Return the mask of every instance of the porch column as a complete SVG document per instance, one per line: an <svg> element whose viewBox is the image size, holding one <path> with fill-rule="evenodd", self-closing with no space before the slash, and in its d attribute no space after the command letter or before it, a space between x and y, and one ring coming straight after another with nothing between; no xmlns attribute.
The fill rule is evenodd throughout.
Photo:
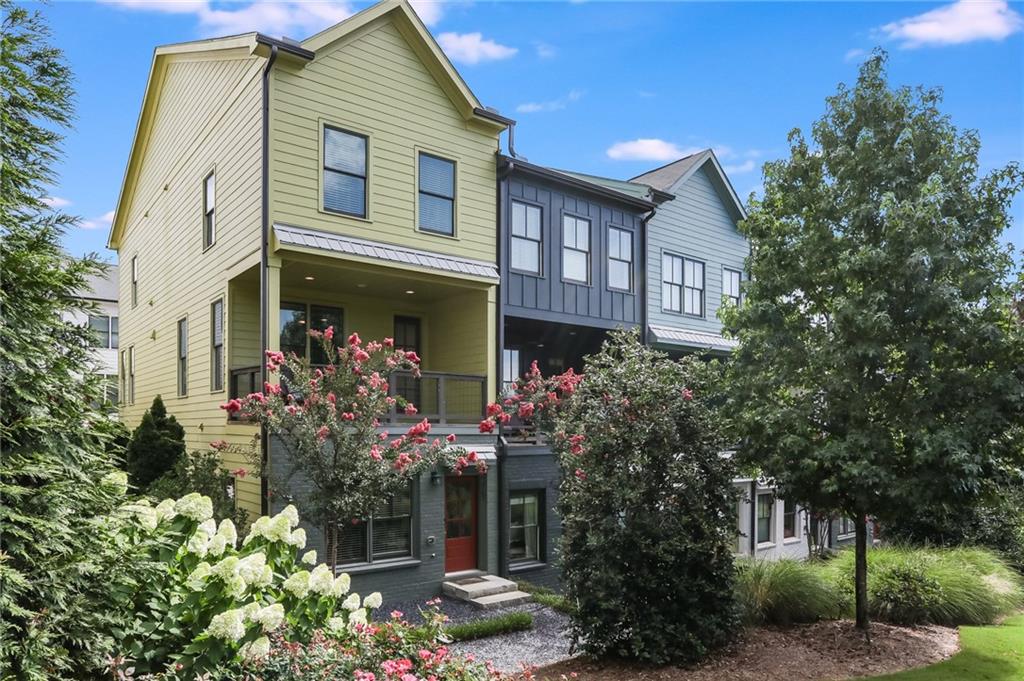
<svg viewBox="0 0 1024 681"><path fill-rule="evenodd" d="M281 259L276 257L269 257L267 275L268 280L267 321L266 337L267 341L267 350L274 351L280 351L280 310L281 296L280 292L281 272ZM279 382L279 375L275 373L269 373L267 381L273 383ZM265 357L261 356L260 361L265 362Z"/></svg>
<svg viewBox="0 0 1024 681"><path fill-rule="evenodd" d="M498 377L498 352L496 339L498 339L498 315L497 286L492 286L488 288L486 301L487 309L486 341L487 355L487 368L486 393L488 402L497 400L499 375Z"/></svg>

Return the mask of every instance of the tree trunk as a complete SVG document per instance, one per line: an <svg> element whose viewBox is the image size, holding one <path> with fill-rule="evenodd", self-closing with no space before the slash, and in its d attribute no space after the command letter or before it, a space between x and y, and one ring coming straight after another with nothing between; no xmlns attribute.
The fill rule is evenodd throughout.
<svg viewBox="0 0 1024 681"><path fill-rule="evenodd" d="M866 518L864 514L858 513L854 519L856 533L855 556L855 565L856 627L864 632L866 636L870 641L869 626L867 578L867 529Z"/></svg>
<svg viewBox="0 0 1024 681"><path fill-rule="evenodd" d="M336 522L327 522L324 532L326 548L326 560L332 575L336 574L338 536L338 528Z"/></svg>

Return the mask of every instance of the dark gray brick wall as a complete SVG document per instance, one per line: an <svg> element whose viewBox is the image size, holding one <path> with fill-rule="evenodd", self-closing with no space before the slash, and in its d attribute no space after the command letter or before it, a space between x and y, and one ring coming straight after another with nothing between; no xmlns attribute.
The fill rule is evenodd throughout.
<svg viewBox="0 0 1024 681"><path fill-rule="evenodd" d="M505 488L502 501L507 505L509 493L518 490L543 490L544 497L542 550L544 554L544 563L540 566L532 565L524 566L508 565L508 574L510 579L519 579L560 591L560 572L555 565L561 529L561 522L555 509L557 503L560 472L557 460L549 448L513 445L508 448L505 460Z"/></svg>

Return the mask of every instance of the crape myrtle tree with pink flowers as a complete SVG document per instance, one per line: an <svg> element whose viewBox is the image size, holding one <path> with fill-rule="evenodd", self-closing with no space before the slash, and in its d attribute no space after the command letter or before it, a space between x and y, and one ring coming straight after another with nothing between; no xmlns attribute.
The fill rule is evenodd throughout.
<svg viewBox="0 0 1024 681"><path fill-rule="evenodd" d="M697 661L729 640L738 625L733 597L733 547L736 502L731 482L733 469L710 402L710 368L695 357L673 362L664 354L641 344L636 331L614 331L598 353L587 358L582 376L571 371L552 377L542 376L535 363L504 400L490 405L480 431L489 432L517 417L536 426L549 437L563 473L557 505L563 528L558 555L566 594L575 607L572 618L573 641L589 654L629 657L656 663Z"/></svg>
<svg viewBox="0 0 1024 681"><path fill-rule="evenodd" d="M229 401L221 407L265 426L276 443L286 452L286 466L271 475L271 494L290 496L303 514L325 531L327 565L336 568L339 535L346 525L364 520L383 502L403 490L414 476L437 465L461 472L470 465L483 473L486 464L474 454L455 445L455 436L430 437L431 425L426 418L393 433L381 428L381 421L394 408L411 417L418 413L415 405L400 396L389 396L389 381L396 372L409 372L419 377L419 357L413 352L395 348L392 338L364 343L356 332L336 346L333 326L323 332L309 331L314 342L319 342L329 363L313 367L306 358L274 351L266 352L267 370L281 379L279 383L266 383L264 391Z"/></svg>

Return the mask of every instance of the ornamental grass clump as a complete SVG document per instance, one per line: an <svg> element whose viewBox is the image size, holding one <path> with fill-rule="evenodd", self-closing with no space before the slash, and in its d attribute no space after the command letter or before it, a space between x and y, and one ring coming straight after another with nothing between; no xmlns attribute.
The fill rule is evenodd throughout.
<svg viewBox="0 0 1024 681"><path fill-rule="evenodd" d="M777 560L745 559L738 562L736 585L737 600L742 610L745 623L751 626L765 624L783 625L812 622L825 619L835 619L841 616L838 591L834 584L825 578L819 563L786 559Z"/></svg>
<svg viewBox="0 0 1024 681"><path fill-rule="evenodd" d="M734 496L731 459L720 454L728 448L708 398L709 368L695 357L672 362L666 355L641 344L637 332L614 330L599 352L587 358L582 376L571 371L545 379L535 362L526 376L516 382L511 396L491 406L480 430L488 432L516 416L537 425L549 436L563 471L557 505L563 528L558 554L566 598L575 606L571 613L571 635L582 650L593 655L615 655L654 663L698 661L731 639L739 625L733 592Z"/></svg>
<svg viewBox="0 0 1024 681"><path fill-rule="evenodd" d="M993 552L984 549L968 548L944 549L895 546L874 549L868 553L869 573L868 587L873 616L881 620L899 624L979 625L992 623L1002 616L1024 607L1024 580ZM824 570L843 595L844 606L848 611L852 602L853 552L845 551L824 566Z"/></svg>

